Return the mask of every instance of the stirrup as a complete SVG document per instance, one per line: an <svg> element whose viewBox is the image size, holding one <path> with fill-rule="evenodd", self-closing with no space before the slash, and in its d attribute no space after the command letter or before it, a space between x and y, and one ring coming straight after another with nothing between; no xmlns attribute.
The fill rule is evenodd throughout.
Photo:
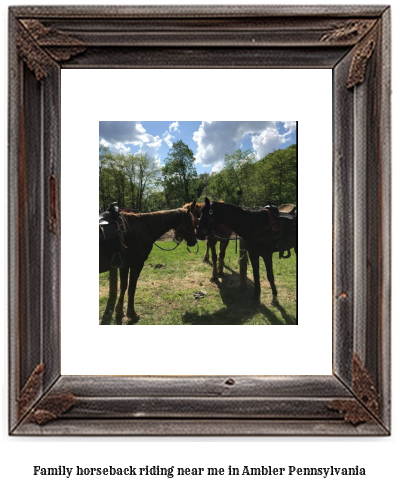
<svg viewBox="0 0 399 491"><path fill-rule="evenodd" d="M123 261L120 252L116 252L112 257L111 261L110 266L114 268L121 268L123 265ZM119 258L119 265L115 265L114 262L114 260L117 255Z"/></svg>

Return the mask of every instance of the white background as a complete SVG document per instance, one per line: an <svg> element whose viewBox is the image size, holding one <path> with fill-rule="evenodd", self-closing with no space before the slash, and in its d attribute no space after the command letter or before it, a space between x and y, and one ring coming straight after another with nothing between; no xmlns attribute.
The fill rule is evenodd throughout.
<svg viewBox="0 0 399 491"><path fill-rule="evenodd" d="M397 462L399 451L397 432L397 363L395 356L398 351L396 326L398 310L394 303L398 293L395 280L392 295L394 306L392 323L393 359L393 415L392 436L388 438L265 438L246 437L236 438L95 438L72 437L68 438L17 438L8 436L7 405L7 365L6 328L1 338L4 360L2 364L2 408L1 446L2 470L0 477L2 489L17 488L48 490L85 489L89 484L97 490L108 490L111 486L121 490L142 489L201 490L205 487L216 490L227 486L231 489L241 489L245 486L252 490L301 488L309 490L350 490L357 488L371 491L383 486L390 490L398 487ZM262 477L217 478L213 477L169 479L165 477L136 479L132 478L98 478L32 477L33 464L51 468L60 465L89 467L130 465L137 466L153 465L190 467L199 466L203 467L252 466L270 465L278 467L297 466L314 467L359 465L366 468L366 477L337 478L307 477L274 478ZM0 133L3 140L3 161L6 161L6 112L7 90L4 82L2 103L3 129ZM2 7L3 70L6 74L7 35L6 30L7 17L6 3ZM394 5L393 13L393 34L394 54L397 50L397 28L399 19ZM396 171L393 165L394 180L393 210L398 210L398 201L395 191L398 185ZM394 92L393 135L397 126L397 99ZM6 326L6 310L7 300L5 295L1 299L3 303L4 321ZM7 263L6 250L6 238L2 242L5 268ZM393 252L397 243L397 230L393 230ZM397 159L397 146L393 146L393 164ZM397 68L394 65L393 82L396 88ZM218 4L239 2L218 0ZM15 1L13 5L28 3ZM396 260L394 255L393 262L395 272ZM373 4L386 3L373 0ZM318 1L307 3L319 4L324 2ZM6 293L6 276L3 285ZM6 221L6 199L4 218ZM103 2L95 0L96 5Z"/></svg>
<svg viewBox="0 0 399 491"><path fill-rule="evenodd" d="M332 70L290 70L124 70L63 70L61 80L62 176L61 183L62 251L73 251L76 236L86 237L85 248L80 257L85 267L79 269L75 255L63 252L61 256L61 290L62 374L137 375L331 375L332 356L331 316L325 316L325 312L331 312L331 278L331 254L323 247L308 247L310 228L305 213L299 231L298 295L299 325L289 326L98 326L98 267L97 224L86 221L76 222L70 211L70 205L83 197L87 216L96 216L98 205L98 139L99 121L140 120L145 121L226 120L253 121L258 119L299 121L299 187L298 206L306 209L317 203L326 203L326 212L331 217L332 189ZM331 220L318 221L318 234L328 241L331 236ZM77 266L79 271L80 296L76 296ZM140 297L140 279L135 296ZM266 277L265 269L261 265L261 276Z"/></svg>

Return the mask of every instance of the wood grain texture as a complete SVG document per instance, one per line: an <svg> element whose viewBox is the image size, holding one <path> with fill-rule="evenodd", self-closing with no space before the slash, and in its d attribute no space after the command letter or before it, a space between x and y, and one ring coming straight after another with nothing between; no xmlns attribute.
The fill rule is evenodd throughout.
<svg viewBox="0 0 399 491"><path fill-rule="evenodd" d="M292 19L300 19L304 17L321 18L333 18L350 19L359 17L374 18L380 17L389 7L381 5L333 5L327 6L319 5L315 6L303 5L255 5L203 6L182 5L178 6L111 6L100 6L92 7L80 5L76 6L29 6L11 7L11 12L17 17L60 19L90 19L94 21L103 18L172 18L195 17L210 20L215 17L227 19L245 17L260 18L264 17L268 18L281 17Z"/></svg>
<svg viewBox="0 0 399 491"><path fill-rule="evenodd" d="M338 375L344 383L350 385L352 378L352 368L354 305L354 252L353 248L354 242L354 168L354 111L355 105L353 91L346 90L346 80L351 61L348 55L336 65L334 72L334 131L333 154L333 182L334 202L333 206L334 224L334 299L333 334L334 346L333 359L334 373Z"/></svg>
<svg viewBox="0 0 399 491"><path fill-rule="evenodd" d="M12 7L9 12L9 218L19 225L9 234L10 280L9 298L10 346L10 434L20 435L388 435L390 430L390 27L390 10L384 6L264 6L218 7L120 7L116 6ZM333 142L334 238L333 364L331 376L311 377L244 376L232 374L210 377L68 377L60 375L60 199L55 198L61 182L60 141L60 69L110 68L164 68L299 68L331 68L334 79L334 129ZM37 366L45 366L33 396L25 405L24 389ZM329 312L320 328L331 329Z"/></svg>
<svg viewBox="0 0 399 491"><path fill-rule="evenodd" d="M18 406L17 402L21 388L19 374L20 367L19 348L19 335L21 318L19 308L19 281L14 281L18 274L19 254L17 248L19 233L19 227L9 227L8 236L8 250L14 252L8 255L8 332L9 354L9 390L8 394L9 400L9 427L14 428L18 421ZM18 188L19 184L18 175L18 158L19 141L18 132L14 130L19 126L20 112L16 108L20 105L21 89L21 80L19 74L19 62L16 38L16 34L18 25L16 19L9 15L9 68L8 99L9 103L8 124L9 131L8 144L8 223L18 223L19 219L18 200Z"/></svg>
<svg viewBox="0 0 399 491"><path fill-rule="evenodd" d="M391 351L390 346L391 324L391 263L391 238L390 233L392 224L391 195L391 147L391 42L390 34L391 24L391 13L389 9L383 13L382 21L380 49L377 53L381 67L381 78L379 86L379 133L378 137L379 155L379 171L380 185L379 189L380 205L380 244L379 267L380 272L379 297L379 337L378 342L380 359L380 364L378 372L380 393L381 419L386 427L390 427L391 415L390 394L391 372Z"/></svg>
<svg viewBox="0 0 399 491"><path fill-rule="evenodd" d="M47 425L40 426L31 423L17 428L14 434L29 436L69 436L73 435L88 436L98 435L105 436L221 436L310 436L380 436L385 435L378 426L372 422L368 422L358 425L349 424L342 419L333 421L317 420L310 421L298 419L293 420L241 419L230 418L226 419L211 418L199 419L166 419L160 418L136 420L130 418L114 420L110 419L99 418L94 420L76 419L72 421L61 419L55 421Z"/></svg>
<svg viewBox="0 0 399 491"><path fill-rule="evenodd" d="M215 47L232 46L250 47L255 46L296 46L307 45L353 46L371 30L376 21L372 19L353 19L349 21L337 18L313 18L305 17L298 20L293 18L289 20L281 17L258 17L216 18L204 19L200 17L170 18L136 18L132 19L98 19L94 27L93 22L66 22L59 19L31 19L23 20L22 24L37 42L42 47L51 55L56 48L64 47L70 50L72 55L84 50L84 47L93 47L166 46L211 46Z"/></svg>

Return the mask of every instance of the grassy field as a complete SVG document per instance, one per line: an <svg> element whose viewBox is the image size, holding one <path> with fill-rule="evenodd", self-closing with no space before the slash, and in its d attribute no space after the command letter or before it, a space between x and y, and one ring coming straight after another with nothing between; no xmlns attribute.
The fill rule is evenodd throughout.
<svg viewBox="0 0 399 491"><path fill-rule="evenodd" d="M205 242L199 242L199 254L189 254L184 244L171 252L165 252L154 246L139 278L135 297L135 310L141 316L137 324L150 325L223 325L244 324L259 325L296 324L296 255L293 253L290 259L278 259L278 253L274 255L274 272L279 302L277 306L272 305L272 296L263 261L260 262L261 282L262 293L259 303L252 301L253 285L252 268L248 262L248 275L246 289L240 289L238 255L235 254L235 244L233 240L226 251L225 274L217 283L210 282L212 266L202 261L205 251ZM126 316L121 320L116 319L114 313L115 299L108 299L108 273L102 273L99 279L99 324L129 324ZM195 299L192 294L199 291L206 293L205 298ZM173 242L158 242L165 248L173 248ZM127 297L126 292L124 310L126 313ZM191 250L196 252L196 247Z"/></svg>

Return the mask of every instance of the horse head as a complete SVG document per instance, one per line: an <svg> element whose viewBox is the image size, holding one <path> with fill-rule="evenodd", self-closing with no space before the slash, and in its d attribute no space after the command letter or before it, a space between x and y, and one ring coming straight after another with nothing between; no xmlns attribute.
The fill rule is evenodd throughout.
<svg viewBox="0 0 399 491"><path fill-rule="evenodd" d="M206 235L214 233L213 229L215 225L214 223L214 219L212 206L209 199L206 196L205 200L205 204L202 206L200 218L196 230L196 235L199 240L205 240Z"/></svg>
<svg viewBox="0 0 399 491"><path fill-rule="evenodd" d="M183 209L191 209L193 216L195 229L197 227L199 223L199 219L201 215L201 210L204 203L196 203L196 201L195 201L191 203L186 203L183 205Z"/></svg>
<svg viewBox="0 0 399 491"><path fill-rule="evenodd" d="M190 205L183 208L182 219L181 225L174 231L174 239L178 242L182 242L184 239L189 247L194 246L197 242L195 231L194 216L194 212L196 204L195 199Z"/></svg>

